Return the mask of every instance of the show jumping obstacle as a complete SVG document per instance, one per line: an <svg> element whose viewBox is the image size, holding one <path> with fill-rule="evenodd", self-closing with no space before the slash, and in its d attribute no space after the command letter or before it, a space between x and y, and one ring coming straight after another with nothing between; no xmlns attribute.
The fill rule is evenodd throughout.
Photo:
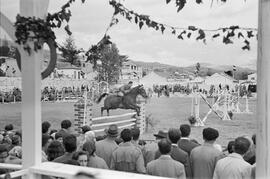
<svg viewBox="0 0 270 179"><path fill-rule="evenodd" d="M75 130L78 132L83 125L88 125L92 128L94 132L98 133L102 133L109 125L115 124L121 129L125 128L136 127L140 128L141 133L144 133L145 131L146 124L145 119L145 104L144 102L140 102L139 107L140 105L140 113L138 116L136 112L127 113L119 115L97 117L93 118L93 102L89 96L89 93L85 93L84 97L74 104L75 117L74 122Z"/></svg>

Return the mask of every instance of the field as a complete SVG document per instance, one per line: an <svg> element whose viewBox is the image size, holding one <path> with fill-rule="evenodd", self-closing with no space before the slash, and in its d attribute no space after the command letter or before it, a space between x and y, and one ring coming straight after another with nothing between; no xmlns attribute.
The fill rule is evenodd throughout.
<svg viewBox="0 0 270 179"><path fill-rule="evenodd" d="M191 98L187 97L169 97L171 98L164 97L158 98L154 97L146 104L146 115L153 119L154 127L149 129L149 132L143 135L142 138L147 139L154 139L153 134L154 133L161 129L179 128L180 124L189 123L187 119L190 115L191 111ZM230 140L242 135L246 135L250 136L256 132L256 121L255 117L256 103L256 99L249 99L249 109L254 113L250 114L233 114L233 120L229 121L222 121L213 113L211 113L206 121L205 127L212 127L219 130L220 136L217 142L224 146ZM58 103L44 102L42 105L42 120L51 121L53 129L60 129L60 121L66 119L74 120L74 112L73 103ZM2 130L6 124L11 123L17 128L20 128L21 124L21 103L12 103L10 104L0 104L0 129ZM202 142L202 131L204 127L193 127L191 137L196 139L200 142ZM200 117L203 118L209 110L208 106L201 99L200 112ZM100 108L101 104L94 106L93 113L94 111L94 116L100 116ZM111 115L124 113L127 111L119 110L111 111ZM244 100L241 100L240 110L244 110L245 104Z"/></svg>

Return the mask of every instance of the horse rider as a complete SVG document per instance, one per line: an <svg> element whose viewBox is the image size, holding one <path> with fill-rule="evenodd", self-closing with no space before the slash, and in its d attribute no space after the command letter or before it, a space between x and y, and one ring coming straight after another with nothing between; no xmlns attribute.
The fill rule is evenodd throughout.
<svg viewBox="0 0 270 179"><path fill-rule="evenodd" d="M128 84L126 84L120 87L119 89L118 96L121 96L122 97L130 91L133 85L133 82L131 81L129 81Z"/></svg>

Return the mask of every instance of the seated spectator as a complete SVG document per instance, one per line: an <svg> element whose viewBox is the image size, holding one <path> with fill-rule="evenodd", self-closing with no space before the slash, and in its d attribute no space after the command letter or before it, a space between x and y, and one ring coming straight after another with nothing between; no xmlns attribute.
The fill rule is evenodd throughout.
<svg viewBox="0 0 270 179"><path fill-rule="evenodd" d="M66 135L63 139L63 145L65 149L65 153L64 155L57 158L53 160L53 162L64 163L67 161L72 159L73 154L76 150L77 149L77 145L76 136L72 134L70 134Z"/></svg>
<svg viewBox="0 0 270 179"><path fill-rule="evenodd" d="M88 163L89 159L88 153L84 151L78 151L74 153L72 159L76 161L81 165L79 166L84 166L86 167Z"/></svg>
<svg viewBox="0 0 270 179"><path fill-rule="evenodd" d="M196 147L200 145L199 144L193 141L189 138L191 130L191 129L190 125L186 124L183 124L180 126L181 138L178 142L178 147L185 151L190 155L191 150Z"/></svg>
<svg viewBox="0 0 270 179"><path fill-rule="evenodd" d="M85 151L88 152L89 156L89 158L87 166L89 167L105 169L108 169L108 167L104 159L103 159L95 154L96 149L95 142L95 141L91 140L93 141L88 141L84 143L82 148L84 152Z"/></svg>
<svg viewBox="0 0 270 179"><path fill-rule="evenodd" d="M112 155L110 168L115 170L122 171L137 173L145 173L146 171L144 164L144 161L142 153L140 149L132 144L131 142L132 136L131 130L129 129L124 129L121 133L121 138L123 139L123 143L116 149L113 151Z"/></svg>
<svg viewBox="0 0 270 179"><path fill-rule="evenodd" d="M64 147L63 147L62 143L56 140L53 141L48 145L47 150L47 157L48 161L52 161L57 158L63 155L64 155L65 151Z"/></svg>
<svg viewBox="0 0 270 179"><path fill-rule="evenodd" d="M174 178L178 178L185 179L186 177L185 172L184 165L179 162L172 159L170 155L171 149L171 145L170 141L167 140L169 139L163 139L158 142L159 153L160 151L161 155L158 159L157 159L148 163L146 169L147 167L147 174L152 175L166 177Z"/></svg>
<svg viewBox="0 0 270 179"><path fill-rule="evenodd" d="M170 155L172 158L173 159L179 162L184 165L185 169L185 173L187 178L191 178L192 174L191 175L191 170L190 161L188 153L183 150L179 148L177 144L180 139L181 135L180 130L178 129L170 129L168 133L168 137L171 143L172 143ZM161 154L158 149L155 159L159 158L161 155Z"/></svg>
<svg viewBox="0 0 270 179"><path fill-rule="evenodd" d="M239 137L235 139L234 150L235 151L231 154L224 158L219 160L216 165L213 178L216 179L223 179L232 178L239 179L244 178L242 179L250 178L251 176L251 165L244 160L243 158L244 154L249 150L250 144L249 140L243 137Z"/></svg>
<svg viewBox="0 0 270 179"><path fill-rule="evenodd" d="M216 163L219 159L223 157L223 153L214 147L214 144L216 140L219 136L219 132L215 129L211 128L206 128L204 129L203 130L203 134L204 144L200 146L198 146L192 149L190 156L192 172L194 178L199 179L212 178L213 176L214 171Z"/></svg>
<svg viewBox="0 0 270 179"><path fill-rule="evenodd" d="M42 121L42 134L50 134L50 130L49 130L51 126L51 125L48 121L44 121L43 123Z"/></svg>
<svg viewBox="0 0 270 179"><path fill-rule="evenodd" d="M108 129L105 131L106 133L107 134L105 139L103 140L98 141L96 144L96 154L100 157L104 159L108 167L109 166L110 166L111 161L112 153L118 146L115 141L118 135L118 129L117 125L110 125Z"/></svg>

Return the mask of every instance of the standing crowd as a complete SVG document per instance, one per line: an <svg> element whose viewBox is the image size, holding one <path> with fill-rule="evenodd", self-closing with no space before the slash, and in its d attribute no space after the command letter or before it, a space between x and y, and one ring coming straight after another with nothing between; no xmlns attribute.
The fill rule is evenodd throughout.
<svg viewBox="0 0 270 179"><path fill-rule="evenodd" d="M91 127L86 125L81 127L80 134L75 134L73 128L71 121L64 119L61 123L61 129L57 130L51 129L51 124L46 121L42 123L42 161L48 161L80 166L106 169L159 176L174 178L205 179L225 179L229 178L238 179L255 178L255 153L254 151L256 143L255 134L251 139L246 136L237 137L235 140L229 142L224 151L221 146L216 144L216 140L219 136L219 132L213 128L204 128L202 134L204 141L201 145L195 140L189 138L191 131L191 127L187 124L180 125L180 128L173 128L166 131L161 130L154 134L156 140L151 142L146 142L140 139L140 130L137 128L119 130L117 125L110 125L105 131L106 135L102 136L96 136ZM21 164L22 160L21 137L21 133L14 130L12 125L6 125L0 137L0 163ZM8 172L8 170L0 169L1 174Z"/></svg>

